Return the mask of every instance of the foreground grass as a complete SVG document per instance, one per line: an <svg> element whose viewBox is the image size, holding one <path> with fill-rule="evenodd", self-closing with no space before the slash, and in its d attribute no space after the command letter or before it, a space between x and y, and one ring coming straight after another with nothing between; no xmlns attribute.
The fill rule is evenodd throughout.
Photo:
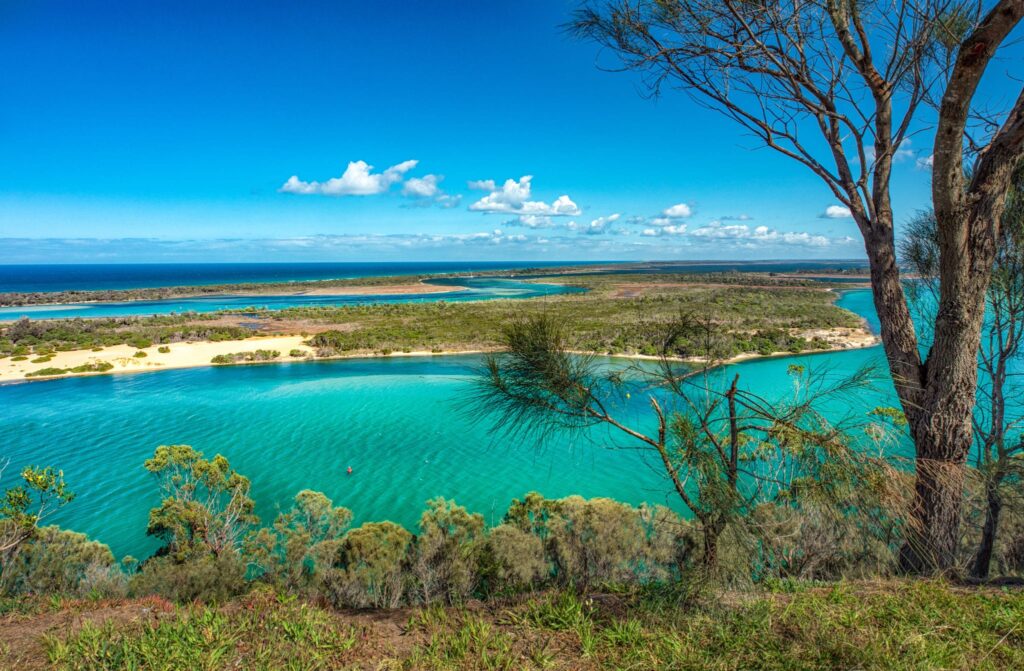
<svg viewBox="0 0 1024 671"><path fill-rule="evenodd" d="M568 592L537 595L515 605L362 613L338 614L304 604L263 595L217 609L196 606L134 622L86 623L73 633L45 639L47 663L58 669L362 669L963 669L1024 668L1024 593L959 589L941 582L893 582L841 583L829 587L798 588L787 593L731 594L680 599L661 590L647 594L594 594L584 598Z"/></svg>

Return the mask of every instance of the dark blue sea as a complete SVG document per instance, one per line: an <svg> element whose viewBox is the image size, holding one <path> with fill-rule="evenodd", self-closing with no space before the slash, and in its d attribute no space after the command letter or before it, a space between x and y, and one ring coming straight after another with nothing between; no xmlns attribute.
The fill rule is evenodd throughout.
<svg viewBox="0 0 1024 671"><path fill-rule="evenodd" d="M80 264L0 265L0 292L39 292L73 290L105 290L245 283L265 283L444 273L462 273L585 264L578 262L555 261L547 262L538 261L524 262L502 261L498 262L392 262L300 263Z"/></svg>
<svg viewBox="0 0 1024 671"><path fill-rule="evenodd" d="M72 290L109 290L177 286L322 280L382 276L473 272L553 267L569 265L606 265L613 262L582 262L562 260L558 261L438 262L276 263L75 264L0 265L0 292L38 292ZM674 261L649 263L642 266L627 266L618 271L632 274L666 272L698 273L739 271L756 272L783 272L864 268L864 262L853 260L833 261Z"/></svg>

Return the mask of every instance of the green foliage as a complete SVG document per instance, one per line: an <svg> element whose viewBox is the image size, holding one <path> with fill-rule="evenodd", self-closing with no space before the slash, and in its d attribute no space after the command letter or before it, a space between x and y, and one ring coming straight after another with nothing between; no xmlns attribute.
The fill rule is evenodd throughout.
<svg viewBox="0 0 1024 671"><path fill-rule="evenodd" d="M323 589L330 603L336 606L365 607L396 607L401 603L406 590L406 579L405 572L409 549L413 539L412 535L402 527L391 522L370 522L348 532L342 540L330 568L325 570L322 577Z"/></svg>
<svg viewBox="0 0 1024 671"><path fill-rule="evenodd" d="M47 377L63 375L67 372L67 369L52 367L47 367L26 373L26 377Z"/></svg>
<svg viewBox="0 0 1024 671"><path fill-rule="evenodd" d="M211 363L216 364L228 364L245 362L246 363L271 361L280 357L280 351L258 349L260 350L217 355L211 359Z"/></svg>
<svg viewBox="0 0 1024 671"><path fill-rule="evenodd" d="M244 339L254 335L251 330L240 327L210 324L219 316L211 314L190 314L100 319L81 319L31 320L25 317L11 324L0 324L0 342L11 344L0 349L0 353L8 351L15 356L26 356L31 353L42 354L58 351L91 349L97 351L110 346L126 344L141 348L150 346L154 343L167 343L202 340L214 341Z"/></svg>
<svg viewBox="0 0 1024 671"><path fill-rule="evenodd" d="M170 347L166 346L159 346L158 348L158 352L163 354L170 353Z"/></svg>
<svg viewBox="0 0 1024 671"><path fill-rule="evenodd" d="M245 592L249 588L246 579L246 566L237 552L226 552L220 555L206 554L193 554L181 561L172 556L154 556L142 564L138 573L130 579L129 592L135 596L157 595L175 602L184 603L195 601L222 603Z"/></svg>
<svg viewBox="0 0 1024 671"><path fill-rule="evenodd" d="M10 594L77 594L81 596L117 597L126 594L126 581L110 550L106 545L90 540L83 534L62 530L55 526L40 528L33 537L26 541L9 566L5 567L3 588Z"/></svg>
<svg viewBox="0 0 1024 671"><path fill-rule="evenodd" d="M90 362L66 369L56 368L50 367L27 373L25 377L44 377L62 375L69 373L100 373L108 371L114 368L113 364L103 361L98 362Z"/></svg>
<svg viewBox="0 0 1024 671"><path fill-rule="evenodd" d="M220 455L208 460L201 453L186 445L158 446L153 457L145 462L145 468L156 478L162 498L161 506L150 511L147 533L161 539L165 544L162 551L177 561L183 561L195 555L208 553L218 556L237 551L240 542L251 525L259 522L253 511L255 502L249 497L250 482L231 468L227 459Z"/></svg>
<svg viewBox="0 0 1024 671"><path fill-rule="evenodd" d="M2 592L17 557L26 542L36 537L39 523L52 512L73 500L74 495L64 481L63 472L49 467L28 466L21 471L21 484L6 489L0 502L0 592ZM0 467L0 479L7 465L3 463Z"/></svg>
<svg viewBox="0 0 1024 671"><path fill-rule="evenodd" d="M272 528L263 528L250 535L245 542L244 555L255 568L260 579L270 582L290 591L299 592L308 589L316 576L329 567L337 554L340 541L352 518L352 512L342 507L334 507L332 501L320 492L304 490L295 497L293 506L289 512L278 515Z"/></svg>
<svg viewBox="0 0 1024 671"><path fill-rule="evenodd" d="M448 603L459 603L472 594L476 587L477 579L477 564L484 536L485 519L479 514L471 514L464 508L442 498L427 501L427 510L422 514L419 524L419 533L414 546L413 571L421 601L426 604L442 601Z"/></svg>
<svg viewBox="0 0 1024 671"><path fill-rule="evenodd" d="M537 535L506 523L489 530L479 558L479 576L482 591L486 595L520 591L540 584L549 574L543 542Z"/></svg>
<svg viewBox="0 0 1024 671"><path fill-rule="evenodd" d="M135 358L146 358L148 355L145 351L139 350L133 354L134 359Z"/></svg>

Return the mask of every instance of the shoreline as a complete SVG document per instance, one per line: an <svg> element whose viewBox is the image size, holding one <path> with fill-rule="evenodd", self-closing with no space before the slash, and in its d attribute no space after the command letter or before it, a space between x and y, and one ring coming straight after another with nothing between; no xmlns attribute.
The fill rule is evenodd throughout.
<svg viewBox="0 0 1024 671"><path fill-rule="evenodd" d="M0 385L88 376L130 373L158 372L164 370L235 365L298 363L355 359L472 355L496 352L498 348L446 350L441 352L420 350L387 353L361 352L323 357L316 356L315 349L304 342L309 338L304 335L260 336L241 340L182 342L137 349L129 345L115 345L99 350L72 350L54 353L47 361L35 363L30 360L14 361L10 358L0 359ZM842 328L829 330L830 348L807 350L802 352L742 353L717 363L715 367L759 359L820 354L878 346L879 338L865 329ZM280 355L274 359L214 364L211 360L217 356L255 352L259 350L277 351ZM66 372L54 375L26 377L26 374L50 368L68 369L95 364L110 364L110 369L99 371ZM641 360L661 360L658 356L638 354L604 354L585 352L614 359ZM683 363L702 363L700 358L672 357L668 360ZM822 336L823 330L816 330L812 335ZM145 352L145 357L135 356L139 352ZM297 356L292 356L292 352L302 352Z"/></svg>
<svg viewBox="0 0 1024 671"><path fill-rule="evenodd" d="M184 300L200 298L221 298L232 297L245 298L303 296L381 296L445 294L454 292L465 291L468 287L453 285L432 285L420 280L416 282L398 284L335 286L312 286L307 289L297 288L293 290L281 289L266 291L250 291L236 292L226 291L185 293L156 297L142 297L118 299L90 299L61 302L35 302L0 304L0 308L6 309L27 308L57 308L67 306L109 304L144 303L149 302ZM5 320L0 317L0 321L15 321Z"/></svg>

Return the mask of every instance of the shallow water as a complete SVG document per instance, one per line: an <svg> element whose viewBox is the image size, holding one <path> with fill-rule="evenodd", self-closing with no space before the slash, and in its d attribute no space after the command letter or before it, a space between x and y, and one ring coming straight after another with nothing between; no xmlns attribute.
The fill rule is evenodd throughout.
<svg viewBox="0 0 1024 671"><path fill-rule="evenodd" d="M393 358L204 368L78 378L0 386L0 451L12 460L8 478L27 463L61 467L78 497L50 521L108 543L117 555L148 556L157 545L145 536L147 510L159 503L155 485L141 465L159 444L187 443L209 455L222 452L250 480L260 516L266 522L302 488L318 489L355 512L356 521L392 519L413 529L428 497L451 497L496 524L512 499L534 489L548 496L606 496L631 503L675 503L660 469L631 443L597 432L588 438L562 436L540 451L532 442L491 435L464 410L477 357L446 356L422 358ZM879 347L862 350L751 361L717 370L717 380L726 381L739 372L743 387L777 399L792 392L787 367L795 361L838 379L869 363L884 364ZM882 381L877 392L835 400L831 410L861 415L875 405L891 402L888 382ZM645 396L636 393L625 412L642 424L647 421ZM840 299L848 306L861 305L856 291Z"/></svg>

